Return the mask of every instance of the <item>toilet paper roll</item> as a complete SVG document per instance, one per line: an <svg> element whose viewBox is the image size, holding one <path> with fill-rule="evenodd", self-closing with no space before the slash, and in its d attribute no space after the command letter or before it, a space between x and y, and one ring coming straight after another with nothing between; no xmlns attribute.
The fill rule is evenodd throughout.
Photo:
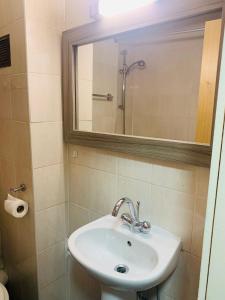
<svg viewBox="0 0 225 300"><path fill-rule="evenodd" d="M4 205L5 211L9 214L16 218L23 218L28 212L28 203L20 199L14 197L10 195L9 194L7 200L5 200Z"/></svg>

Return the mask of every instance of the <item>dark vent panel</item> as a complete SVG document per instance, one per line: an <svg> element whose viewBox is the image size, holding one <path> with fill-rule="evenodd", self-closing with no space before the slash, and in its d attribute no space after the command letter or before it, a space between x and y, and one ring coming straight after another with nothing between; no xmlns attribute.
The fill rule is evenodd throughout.
<svg viewBox="0 0 225 300"><path fill-rule="evenodd" d="M10 67L11 65L11 60L10 43L10 37L9 35L5 35L7 36L0 37L0 68Z"/></svg>

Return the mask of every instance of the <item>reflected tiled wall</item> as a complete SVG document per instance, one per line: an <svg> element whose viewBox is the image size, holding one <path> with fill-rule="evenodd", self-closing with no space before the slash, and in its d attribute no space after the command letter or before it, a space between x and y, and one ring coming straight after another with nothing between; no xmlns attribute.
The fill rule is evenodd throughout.
<svg viewBox="0 0 225 300"><path fill-rule="evenodd" d="M63 140L62 135L61 75L61 36L64 24L65 10L64 0L43 0L39 1L33 0L25 0L26 32L28 81L31 136L32 167L33 176L35 211L35 226L38 275L39 300L61 300L66 299L65 260L65 234L66 230L65 219L66 207L65 200Z"/></svg>
<svg viewBox="0 0 225 300"><path fill-rule="evenodd" d="M0 36L10 34L12 62L12 67L0 69L0 136L1 140L0 155L0 223L2 235L2 252L6 269L9 276L9 287L10 299L14 300L37 299L36 260L34 225L34 213L31 160L28 103L27 76L25 37L25 25L23 1L3 0L0 3ZM21 184L25 182L28 188L26 192L17 194L19 197L25 200L29 203L29 213L24 219L15 219L9 215L4 210L4 201L10 188Z"/></svg>

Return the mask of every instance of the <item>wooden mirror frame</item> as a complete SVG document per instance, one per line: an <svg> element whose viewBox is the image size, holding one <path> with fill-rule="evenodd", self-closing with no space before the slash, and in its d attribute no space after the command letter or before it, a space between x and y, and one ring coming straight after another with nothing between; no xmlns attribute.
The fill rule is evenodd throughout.
<svg viewBox="0 0 225 300"><path fill-rule="evenodd" d="M160 0L153 4L150 9L140 9L134 13L131 13L113 18L104 19L63 32L63 46L62 64L63 78L62 82L63 86L63 115L64 139L66 143L74 144L104 149L162 160L178 162L191 164L206 167L210 166L212 145L200 144L189 142L131 136L74 130L75 118L74 108L75 94L75 81L76 71L74 59L75 55L75 50L77 46L90 43L133 30L161 24L168 22L195 17L211 13L218 13L222 11L223 5L223 1L213 0L173 0L167 1ZM217 77L217 88L219 79Z"/></svg>

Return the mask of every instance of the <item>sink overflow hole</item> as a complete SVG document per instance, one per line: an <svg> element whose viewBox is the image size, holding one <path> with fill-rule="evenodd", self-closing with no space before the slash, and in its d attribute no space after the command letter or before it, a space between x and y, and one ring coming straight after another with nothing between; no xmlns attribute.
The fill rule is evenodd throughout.
<svg viewBox="0 0 225 300"><path fill-rule="evenodd" d="M130 246L131 248L132 244L130 241L129 241L127 242L128 246Z"/></svg>
<svg viewBox="0 0 225 300"><path fill-rule="evenodd" d="M116 272L124 274L127 274L129 270L129 268L125 265L119 264L121 265L117 265L114 269Z"/></svg>

